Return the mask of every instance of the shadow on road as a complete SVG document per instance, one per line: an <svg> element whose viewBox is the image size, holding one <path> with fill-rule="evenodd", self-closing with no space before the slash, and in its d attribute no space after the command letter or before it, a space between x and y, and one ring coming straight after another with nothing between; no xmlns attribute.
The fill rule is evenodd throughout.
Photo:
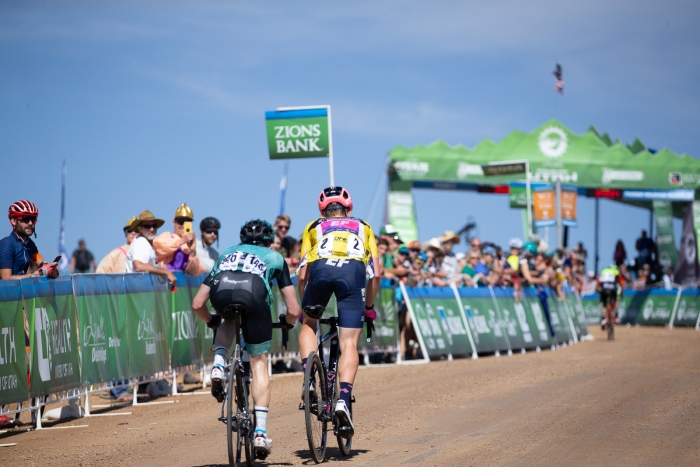
<svg viewBox="0 0 700 467"><path fill-rule="evenodd" d="M357 449L352 449L351 453L347 456L343 456L339 448L332 448L328 447L326 453L326 461L330 460L337 461L348 461L353 459L359 454L365 454L370 452L369 450ZM315 465L315 464L308 449L294 451L294 453L298 458L303 460L303 465Z"/></svg>

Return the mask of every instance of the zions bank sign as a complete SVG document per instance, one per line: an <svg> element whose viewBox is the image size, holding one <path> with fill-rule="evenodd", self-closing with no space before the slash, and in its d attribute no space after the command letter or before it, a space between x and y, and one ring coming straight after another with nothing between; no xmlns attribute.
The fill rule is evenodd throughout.
<svg viewBox="0 0 700 467"><path fill-rule="evenodd" d="M271 159L306 158L311 157L326 157L330 153L328 111L324 108L312 109L281 111L269 111L265 112L268 147Z"/></svg>

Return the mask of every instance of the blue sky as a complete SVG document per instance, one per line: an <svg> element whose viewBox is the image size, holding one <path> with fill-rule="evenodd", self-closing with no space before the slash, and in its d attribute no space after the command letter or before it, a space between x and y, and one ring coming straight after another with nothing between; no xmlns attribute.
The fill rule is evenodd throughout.
<svg viewBox="0 0 700 467"><path fill-rule="evenodd" d="M26 197L41 209L37 243L47 257L57 251L61 160L67 160L66 242L69 253L83 237L98 258L122 242L121 229L126 219L146 208L168 221L185 200L194 210L196 221L211 214L222 219L222 247L237 243L239 226L254 216L273 220L279 205L279 184L284 162L267 160L264 112L279 106L331 104L333 112L336 182L352 191L357 216L368 217L388 151L398 145L426 144L439 139L472 147L483 138L499 140L515 128L528 132L554 116L578 133L592 125L627 143L638 136L650 146L699 156L700 42L700 7L696 2L602 1L576 2L288 2L53 2L5 1L0 4L0 142L4 170L0 206ZM506 196L416 190L419 228L422 240L462 226L470 214L479 223L481 236L503 244L522 231L520 213L509 209ZM325 159L290 162L287 206L294 236L317 215L315 197L329 181ZM629 251L640 230L649 226L648 211L602 201L602 258L607 261L618 237L624 239ZM582 241L593 250L593 201L579 201L580 228L571 230L571 241ZM566 87L564 97L554 95L552 71L556 62L563 64ZM369 220L378 229L382 212L378 207Z"/></svg>

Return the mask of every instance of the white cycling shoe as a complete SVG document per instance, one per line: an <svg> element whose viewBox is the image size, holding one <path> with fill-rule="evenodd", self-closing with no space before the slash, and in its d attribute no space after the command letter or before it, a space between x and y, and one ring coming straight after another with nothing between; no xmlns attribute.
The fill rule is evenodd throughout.
<svg viewBox="0 0 700 467"><path fill-rule="evenodd" d="M272 440L262 433L254 433L254 447L256 452L264 453L265 456L271 454L271 442Z"/></svg>
<svg viewBox="0 0 700 467"><path fill-rule="evenodd" d="M216 398L218 402L223 402L225 396L225 392L223 386L223 381L225 377L225 373L223 368L218 365L214 365L211 372L211 394Z"/></svg>
<svg viewBox="0 0 700 467"><path fill-rule="evenodd" d="M339 399L336 404L335 410L335 414L338 419L338 435L344 438L351 438L354 434L354 426L352 422L350 413L348 408L343 400Z"/></svg>

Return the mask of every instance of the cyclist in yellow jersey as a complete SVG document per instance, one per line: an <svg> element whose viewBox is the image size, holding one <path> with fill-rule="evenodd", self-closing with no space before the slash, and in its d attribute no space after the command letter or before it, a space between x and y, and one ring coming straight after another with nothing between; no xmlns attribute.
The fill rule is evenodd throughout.
<svg viewBox="0 0 700 467"><path fill-rule="evenodd" d="M298 273L298 285L305 317L299 338L300 354L305 357L317 349L316 329L318 316L316 306L326 307L333 293L336 297L339 322L339 337L341 354L338 368L340 385L340 397L335 408L341 427L341 436L350 437L355 433L348 407L352 396L353 384L359 363L357 345L365 319L375 319L374 302L379 287L378 256L374 233L369 225L361 219L350 217L352 210L352 200L349 193L343 187L331 187L323 190L319 196L318 205L322 217L308 224L302 233L301 261ZM306 357L301 363L306 364Z"/></svg>

